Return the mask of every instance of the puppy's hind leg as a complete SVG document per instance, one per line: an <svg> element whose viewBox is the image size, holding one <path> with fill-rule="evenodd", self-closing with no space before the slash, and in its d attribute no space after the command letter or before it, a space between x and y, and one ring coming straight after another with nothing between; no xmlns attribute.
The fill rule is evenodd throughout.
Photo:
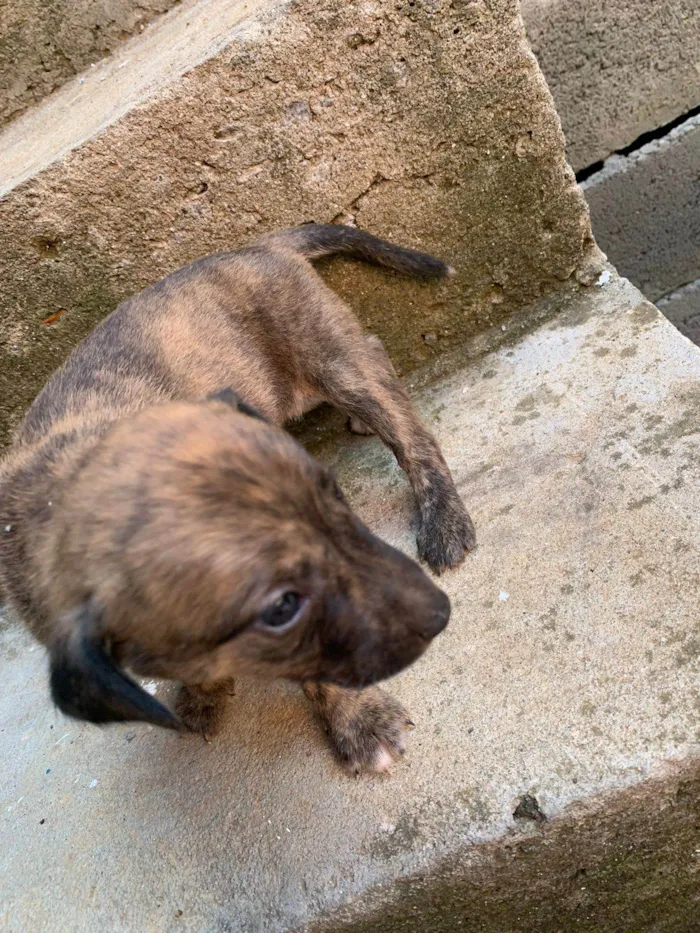
<svg viewBox="0 0 700 933"><path fill-rule="evenodd" d="M352 433L363 436L373 436L375 432L359 418L353 415L349 415L347 424L348 430ZM368 335L366 338L368 346L372 348L377 349L386 356L387 363L391 368L392 373L396 375L393 365L390 360L386 355L382 341L374 335Z"/></svg>
<svg viewBox="0 0 700 933"><path fill-rule="evenodd" d="M195 685L187 684L181 685L175 705L176 711L182 720L192 731L201 733L207 741L219 731L224 717L228 697L233 695L233 680L214 683L203 683Z"/></svg>
<svg viewBox="0 0 700 933"><path fill-rule="evenodd" d="M457 491L448 467L434 438L421 423L395 373L387 355L378 341L370 343L362 336L352 335L317 378L318 388L325 400L357 419L379 436L394 453L400 466L407 474L417 500L420 516L418 546L419 556L438 572L462 562L465 550L475 547L474 527Z"/></svg>
<svg viewBox="0 0 700 933"><path fill-rule="evenodd" d="M303 685L304 691L327 730L334 749L340 760L353 772L386 772L404 752L404 734L413 725L406 711L398 701L377 687L371 687L361 690L348 689L333 685L308 682Z"/></svg>

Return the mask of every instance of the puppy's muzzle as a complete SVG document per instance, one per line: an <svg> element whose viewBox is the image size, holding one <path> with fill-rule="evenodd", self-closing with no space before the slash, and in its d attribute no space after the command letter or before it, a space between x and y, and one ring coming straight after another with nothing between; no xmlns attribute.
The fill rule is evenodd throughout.
<svg viewBox="0 0 700 933"><path fill-rule="evenodd" d="M426 611L425 615L411 620L409 624L412 629L426 641L430 641L442 632L449 622L451 611L451 605L449 599L445 593L435 587L435 593L433 594L434 608Z"/></svg>
<svg viewBox="0 0 700 933"><path fill-rule="evenodd" d="M436 586L416 561L371 535L357 523L362 536L361 545L353 556L354 582L348 594L328 602L323 635L325 654L329 664L323 678L348 686L367 684L393 676L417 660L426 650L433 639L443 631L450 619L450 601L446 594Z"/></svg>

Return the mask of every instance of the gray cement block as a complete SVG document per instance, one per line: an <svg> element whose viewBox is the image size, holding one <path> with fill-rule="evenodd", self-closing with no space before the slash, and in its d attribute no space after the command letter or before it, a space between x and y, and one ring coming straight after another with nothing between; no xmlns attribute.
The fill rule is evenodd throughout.
<svg viewBox="0 0 700 933"><path fill-rule="evenodd" d="M658 300L656 304L669 320L687 337L700 346L700 279Z"/></svg>
<svg viewBox="0 0 700 933"><path fill-rule="evenodd" d="M601 247L622 274L630 278L650 300L655 300L700 277L700 117L693 117L662 139L652 142L627 157L615 156L608 160L603 169L585 181L582 186L590 208L594 234Z"/></svg>
<svg viewBox="0 0 700 933"><path fill-rule="evenodd" d="M700 104L700 63L698 39L700 35L700 5L695 0L523 0L522 7L528 36L550 87L565 131L569 161L576 171L594 163L629 145L639 136L666 124Z"/></svg>
<svg viewBox="0 0 700 933"><path fill-rule="evenodd" d="M0 444L49 374L84 334L121 300L170 271L208 252L244 245L267 231L309 220L353 222L377 234L446 257L460 274L440 287L428 287L348 264L333 264L328 277L390 349L401 372L411 371L483 328L498 326L520 307L554 289L587 262L592 246L587 206L564 159L563 135L544 80L525 42L516 0L443 4L382 0L372 3L209 0L192 8L192 18L176 9L114 57L9 126L0 137L0 252L3 264L0 293L4 317L0 348Z"/></svg>
<svg viewBox="0 0 700 933"><path fill-rule="evenodd" d="M700 553L700 353L627 283L611 277L571 297L547 323L522 338L453 371L414 395L423 417L436 433L476 522L480 545L459 569L440 578L455 607L452 622L421 661L387 686L410 709L417 726L407 753L392 777L351 779L335 763L297 688L240 682L225 731L211 745L136 726L98 728L65 720L48 705L43 652L10 624L0 634L0 722L4 731L0 820L0 927L8 933L154 930L288 933L307 929L383 933L554 933L558 930L692 932L697 928L697 808L700 795L698 572ZM404 477L377 438L323 437L315 447L335 468L353 505L374 531L414 554L413 503Z"/></svg>

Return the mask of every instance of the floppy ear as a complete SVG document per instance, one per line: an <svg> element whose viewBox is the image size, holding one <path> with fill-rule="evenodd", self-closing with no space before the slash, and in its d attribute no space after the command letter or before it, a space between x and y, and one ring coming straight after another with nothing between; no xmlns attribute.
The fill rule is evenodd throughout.
<svg viewBox="0 0 700 933"><path fill-rule="evenodd" d="M244 414L262 421L267 422L267 419L256 410L239 397L229 386L208 396L208 400L224 402L236 410Z"/></svg>
<svg viewBox="0 0 700 933"><path fill-rule="evenodd" d="M50 684L52 697L56 705L68 716L100 724L104 723L137 720L168 728L181 729L185 728L178 718L125 674L117 665L107 650L91 610L83 605L70 621L66 635L58 638L50 648Z"/></svg>

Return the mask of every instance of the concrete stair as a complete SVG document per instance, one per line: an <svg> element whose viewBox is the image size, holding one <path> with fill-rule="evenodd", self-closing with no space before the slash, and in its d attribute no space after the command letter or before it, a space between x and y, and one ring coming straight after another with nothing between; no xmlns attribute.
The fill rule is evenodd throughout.
<svg viewBox="0 0 700 933"><path fill-rule="evenodd" d="M298 689L240 682L226 731L211 744L128 725L104 730L63 720L47 702L43 657L23 633L9 626L2 634L3 682L0 715L4 728L3 803L3 930L217 930L278 932L303 930L431 931L694 930L697 919L697 755L700 740L698 611L700 434L700 353L625 281L613 277L606 285L568 296L565 308L522 338L468 363L453 357L449 374L415 392L417 405L437 434L479 528L480 546L461 568L440 580L453 600L454 620L425 658L389 685L418 723L405 758L391 777L351 779L338 768ZM321 431L314 447L337 468L341 482L361 516L386 539L413 554L412 506L405 479L376 439L328 437Z"/></svg>
<svg viewBox="0 0 700 933"><path fill-rule="evenodd" d="M579 270L588 277L595 257L586 204L564 157L564 139L545 82L526 43L515 0L446 5L377 2L364 6L341 3L203 0L194 7L176 8L86 76L84 85L69 85L7 128L0 140L0 253L3 258L0 300L6 312L0 352L0 444L47 377L77 341L120 300L164 274L205 253L241 245L270 230L310 220L346 220L395 240L443 254L460 272L440 290L405 282L398 298L395 280L370 270L336 264L329 278L390 349L400 372L416 369L485 328L501 326L515 310L556 288Z"/></svg>
<svg viewBox="0 0 700 933"><path fill-rule="evenodd" d="M418 286L370 268L337 262L322 271L382 339L441 445L478 526L479 547L459 569L440 578L454 605L453 622L423 659L389 685L417 721L407 755L390 777L351 779L335 763L300 691L288 685L239 684L225 732L210 745L133 725L102 730L63 719L48 703L43 652L7 617L0 627L0 723L6 751L0 771L0 930L318 933L557 933L562 930L696 933L698 912L700 769L699 492L700 464L700 353L600 255L592 239L587 206L565 158L560 124L537 63L528 49L516 0L370 3L203 0L179 6L6 128L0 139L0 303L0 443L47 376L92 325L130 293L196 256L250 241L267 230L308 220L348 222L449 258L460 274L444 286ZM332 462L356 510L379 535L414 554L412 501L404 477L376 439L346 436L336 416L320 412L295 429L317 456ZM150 685L167 700L170 686Z"/></svg>
<svg viewBox="0 0 700 933"><path fill-rule="evenodd" d="M178 0L57 0L47 3L40 0L15 0L4 4L0 10L0 123L8 122L64 84L74 76L106 56L126 38L142 31L148 23L173 6Z"/></svg>

